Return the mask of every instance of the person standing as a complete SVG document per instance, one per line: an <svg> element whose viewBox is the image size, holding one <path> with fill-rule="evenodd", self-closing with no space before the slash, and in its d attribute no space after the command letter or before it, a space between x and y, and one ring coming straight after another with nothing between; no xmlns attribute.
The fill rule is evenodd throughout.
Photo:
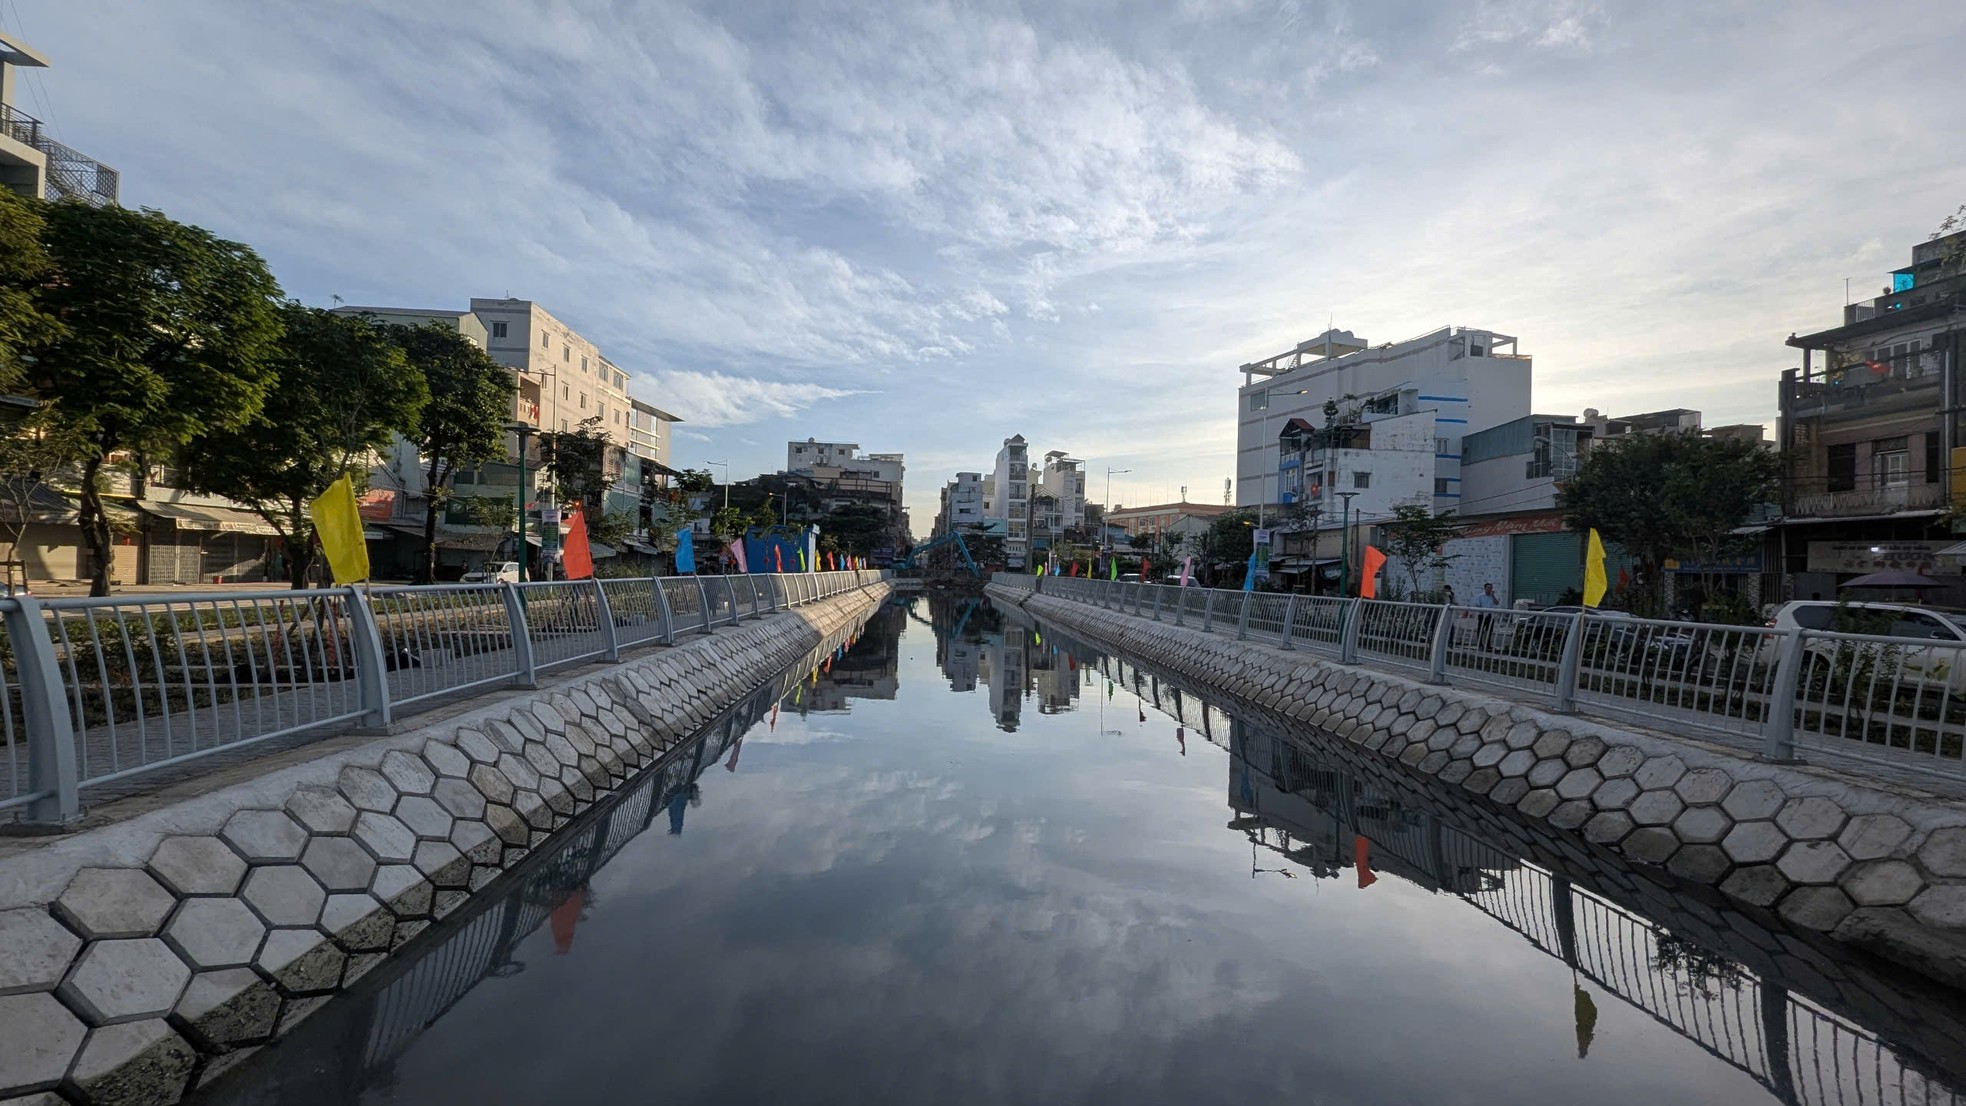
<svg viewBox="0 0 1966 1106"><path fill-rule="evenodd" d="M1484 583L1482 594L1476 597L1474 605L1482 612L1478 615L1478 636L1483 650L1490 650L1497 616L1491 612L1499 609L1502 606L1492 583Z"/></svg>

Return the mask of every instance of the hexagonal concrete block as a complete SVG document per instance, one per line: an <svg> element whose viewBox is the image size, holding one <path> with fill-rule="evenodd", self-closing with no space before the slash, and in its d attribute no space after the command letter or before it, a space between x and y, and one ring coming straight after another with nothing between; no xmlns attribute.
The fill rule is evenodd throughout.
<svg viewBox="0 0 1966 1106"><path fill-rule="evenodd" d="M1712 884L1720 880L1732 866L1732 861L1716 844L1684 844L1672 857L1667 866L1669 871L1683 879L1701 884Z"/></svg>
<svg viewBox="0 0 1966 1106"><path fill-rule="evenodd" d="M1627 811L1638 825L1667 826L1676 819L1684 808L1684 803L1673 790L1644 791L1628 805Z"/></svg>
<svg viewBox="0 0 1966 1106"><path fill-rule="evenodd" d="M1537 762L1536 753L1527 749L1510 752L1496 765L1503 777L1516 778L1525 776Z"/></svg>
<svg viewBox="0 0 1966 1106"><path fill-rule="evenodd" d="M505 776L515 788L523 790L536 790L539 782L539 774L525 758L508 753L502 756L496 766Z"/></svg>
<svg viewBox="0 0 1966 1106"><path fill-rule="evenodd" d="M336 944L315 928L274 930L270 933L255 962L255 966L275 981L284 993L291 996L323 993L336 988L347 957Z"/></svg>
<svg viewBox="0 0 1966 1106"><path fill-rule="evenodd" d="M308 831L283 810L243 810L229 819L220 836L249 861L260 863L290 862L298 858L308 839Z"/></svg>
<svg viewBox="0 0 1966 1106"><path fill-rule="evenodd" d="M1553 789L1544 787L1531 789L1516 802L1516 808L1521 814L1533 818L1544 818L1563 801Z"/></svg>
<svg viewBox="0 0 1966 1106"><path fill-rule="evenodd" d="M1840 832L1846 820L1845 811L1832 800L1822 797L1809 797L1790 800L1782 807L1775 819L1777 825L1794 840L1801 841L1833 838Z"/></svg>
<svg viewBox="0 0 1966 1106"><path fill-rule="evenodd" d="M387 950L396 921L395 915L371 894L333 894L324 909L320 925L345 950L352 953Z"/></svg>
<svg viewBox="0 0 1966 1106"><path fill-rule="evenodd" d="M425 841L419 843L413 865L439 889L467 887L471 862L448 841Z"/></svg>
<svg viewBox="0 0 1966 1106"><path fill-rule="evenodd" d="M417 838L402 822L391 816L365 811L358 818L352 832L354 839L362 844L376 858L386 863L406 863L412 859Z"/></svg>
<svg viewBox="0 0 1966 1106"><path fill-rule="evenodd" d="M1867 814L1851 818L1837 838L1839 845L1856 860L1878 859L1893 855L1910 837L1912 827L1902 819L1889 814Z"/></svg>
<svg viewBox="0 0 1966 1106"><path fill-rule="evenodd" d="M175 1004L191 974L190 968L164 941L154 938L97 941L88 946L56 993L91 1024L100 1025L166 1015Z"/></svg>
<svg viewBox="0 0 1966 1106"><path fill-rule="evenodd" d="M1568 830L1577 830L1597 813L1591 803L1585 799L1572 799L1560 803L1548 816L1549 823L1558 828Z"/></svg>
<svg viewBox="0 0 1966 1106"><path fill-rule="evenodd" d="M485 796L466 779L445 777L438 779L433 789L432 798L445 812L454 817L475 819L482 818L486 803Z"/></svg>
<svg viewBox="0 0 1966 1106"><path fill-rule="evenodd" d="M1527 771L1526 778L1532 788L1550 788L1572 770L1562 758L1541 759Z"/></svg>
<svg viewBox="0 0 1966 1106"><path fill-rule="evenodd" d="M1540 758L1563 758L1571 743L1571 736L1565 731L1545 731L1530 748Z"/></svg>
<svg viewBox="0 0 1966 1106"><path fill-rule="evenodd" d="M197 1060L197 1052L161 1018L108 1027L91 1033L68 1079L91 1104L170 1103L180 1099Z"/></svg>
<svg viewBox="0 0 1966 1106"><path fill-rule="evenodd" d="M1742 822L1761 819L1772 819L1786 801L1787 796L1775 782L1764 780L1749 780L1736 784L1721 801L1722 808L1731 816Z"/></svg>
<svg viewBox="0 0 1966 1106"><path fill-rule="evenodd" d="M73 929L91 939L143 937L154 935L176 905L176 897L146 871L132 868L84 868L76 874L53 905L56 914Z"/></svg>
<svg viewBox="0 0 1966 1106"><path fill-rule="evenodd" d="M460 819L454 823L450 841L451 845L475 864L495 864L502 850L499 840L486 823L476 820Z"/></svg>
<svg viewBox="0 0 1966 1106"><path fill-rule="evenodd" d="M412 864L384 865L378 872L370 892L388 907L400 920L427 917L433 896L434 886Z"/></svg>
<svg viewBox="0 0 1966 1106"><path fill-rule="evenodd" d="M1908 908L1914 918L1927 925L1951 929L1966 928L1966 887L1958 884L1932 885L1914 897Z"/></svg>
<svg viewBox="0 0 1966 1106"><path fill-rule="evenodd" d="M81 946L83 940L41 909L22 908L0 912L0 995L54 989Z"/></svg>
<svg viewBox="0 0 1966 1106"><path fill-rule="evenodd" d="M525 846L529 840L529 829L523 819L511 807L501 804L488 805L485 821L487 825L506 846Z"/></svg>
<svg viewBox="0 0 1966 1106"><path fill-rule="evenodd" d="M1623 810L1640 794L1640 786L1630 777L1608 780L1593 792L1591 797L1594 804L1601 810Z"/></svg>
<svg viewBox="0 0 1966 1106"><path fill-rule="evenodd" d="M469 773L471 758L454 745L432 739L425 744L420 751L421 758L437 778L463 779Z"/></svg>
<svg viewBox="0 0 1966 1106"><path fill-rule="evenodd" d="M357 766L343 768L338 780L338 791L359 811L385 813L392 810L399 796L386 778L378 770Z"/></svg>
<svg viewBox="0 0 1966 1106"><path fill-rule="evenodd" d="M1614 845L1628 835L1636 826L1627 813L1615 810L1606 810L1595 815L1582 827L1586 838L1594 843L1605 845Z"/></svg>
<svg viewBox="0 0 1966 1106"><path fill-rule="evenodd" d="M1737 823L1722 839L1721 846L1735 862L1746 864L1772 862L1789 843L1789 838L1769 820Z"/></svg>
<svg viewBox="0 0 1966 1106"><path fill-rule="evenodd" d="M1917 856L1926 869L1936 876L1947 877L1966 877L1966 827L1952 826L1934 830L1919 848Z"/></svg>
<svg viewBox="0 0 1966 1106"><path fill-rule="evenodd" d="M1823 886L1799 887L1782 900L1777 912L1787 921L1801 927L1826 932L1832 929L1856 908L1854 904L1839 888Z"/></svg>
<svg viewBox="0 0 1966 1106"><path fill-rule="evenodd" d="M21 1094L55 1086L64 1077L89 1032L80 1020L50 994L44 992L0 997L0 1083L0 1094Z"/></svg>
<svg viewBox="0 0 1966 1106"><path fill-rule="evenodd" d="M485 765L494 764L503 750L485 734L473 729L463 729L458 731L454 737L456 748L476 764Z"/></svg>
<svg viewBox="0 0 1966 1106"><path fill-rule="evenodd" d="M1474 767L1481 768L1491 767L1497 764L1511 751L1503 745L1491 744L1477 749L1472 754L1471 761Z"/></svg>
<svg viewBox="0 0 1966 1106"><path fill-rule="evenodd" d="M1689 806L1721 802L1733 785L1733 778L1720 768L1699 768L1687 772L1673 785L1673 789Z"/></svg>
<svg viewBox="0 0 1966 1106"><path fill-rule="evenodd" d="M207 1050L220 1053L267 1038L273 1031L281 1005L280 994L253 970L241 967L200 973L191 980L173 1013L187 1028L191 1037Z"/></svg>
<svg viewBox="0 0 1966 1106"><path fill-rule="evenodd" d="M298 790L287 800L284 810L312 834L345 834L352 826L357 813L355 806L335 790L317 787L306 787Z"/></svg>
<svg viewBox="0 0 1966 1106"><path fill-rule="evenodd" d="M374 858L352 838L323 836L312 839L301 857L301 864L329 892L361 891L367 888L377 866Z"/></svg>
<svg viewBox="0 0 1966 1106"><path fill-rule="evenodd" d="M250 963L265 935L266 926L250 906L236 898L201 897L188 900L180 906L165 932L165 939L194 969L204 970L243 966Z"/></svg>
<svg viewBox="0 0 1966 1106"><path fill-rule="evenodd" d="M1680 847L1682 842L1665 826L1648 826L1640 825L1620 843L1619 849L1627 858L1640 863L1663 866Z"/></svg>
<svg viewBox="0 0 1966 1106"><path fill-rule="evenodd" d="M1641 790L1655 790L1672 787L1686 772L1683 761L1675 756L1652 757L1634 771L1632 778Z"/></svg>
<svg viewBox="0 0 1966 1106"><path fill-rule="evenodd" d="M148 871L177 895L233 894L243 879L247 865L237 852L216 836L174 836L165 838L153 853L148 863Z"/></svg>
<svg viewBox="0 0 1966 1106"><path fill-rule="evenodd" d="M1759 907L1770 907L1791 889L1792 884L1771 864L1740 865L1721 883L1720 891L1735 900Z"/></svg>
<svg viewBox="0 0 1966 1106"><path fill-rule="evenodd" d="M1676 818L1672 825L1675 833L1683 842L1709 844L1721 841L1733 827L1733 822L1718 805L1709 804L1689 808Z"/></svg>
<svg viewBox="0 0 1966 1106"><path fill-rule="evenodd" d="M434 770L419 757L403 750L393 750L384 755L379 766L379 771L398 793L404 795L427 795L434 784L436 776Z"/></svg>
<svg viewBox="0 0 1966 1106"><path fill-rule="evenodd" d="M1898 860L1882 860L1859 864L1844 876L1840 885L1859 906L1892 906L1908 903L1925 887L1925 880L1911 864Z"/></svg>
<svg viewBox="0 0 1966 1106"><path fill-rule="evenodd" d="M1811 840L1795 842L1777 860L1777 867L1792 881L1799 884L1833 884L1851 864L1851 857L1833 841Z"/></svg>
<svg viewBox="0 0 1966 1106"><path fill-rule="evenodd" d="M1501 743L1505 751L1528 750L1541 735L1541 730L1534 722L1523 721L1509 727Z"/></svg>
<svg viewBox="0 0 1966 1106"><path fill-rule="evenodd" d="M494 765L477 764L471 769L468 779L473 786L488 802L510 804L516 791L510 780Z"/></svg>
<svg viewBox="0 0 1966 1106"><path fill-rule="evenodd" d="M1592 765L1605 753L1607 747L1605 742L1595 737L1585 737L1572 740L1565 752L1563 759L1571 768L1580 768Z"/></svg>
<svg viewBox="0 0 1966 1106"><path fill-rule="evenodd" d="M427 840L443 840L448 837L453 817L434 799L426 796L406 796L399 803L393 816L409 828L416 837Z"/></svg>
<svg viewBox="0 0 1966 1106"><path fill-rule="evenodd" d="M281 926L311 925L316 922L326 898L326 891L310 873L298 865L277 865L255 868L248 876L240 896L272 925Z"/></svg>
<svg viewBox="0 0 1966 1106"><path fill-rule="evenodd" d="M1607 779L1631 776L1646 760L1644 753L1638 747L1621 745L1608 748L1602 757L1596 763L1597 770Z"/></svg>

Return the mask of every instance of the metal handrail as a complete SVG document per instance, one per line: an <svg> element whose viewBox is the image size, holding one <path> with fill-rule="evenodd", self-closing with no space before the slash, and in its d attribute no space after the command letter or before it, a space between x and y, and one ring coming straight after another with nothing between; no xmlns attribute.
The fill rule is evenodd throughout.
<svg viewBox="0 0 1966 1106"><path fill-rule="evenodd" d="M79 818L81 791L262 742L349 725L381 730L406 712L488 687L535 687L538 672L559 666L619 660L625 650L674 643L677 638L842 594L887 579L883 570L760 575L742 582L722 576L339 588L41 599L25 593L0 598L0 809L33 823L62 824Z"/></svg>
<svg viewBox="0 0 1966 1106"><path fill-rule="evenodd" d="M1434 684L1465 684L1540 696L1553 711L1594 713L1753 741L1761 757L1787 762L1807 753L1957 779L1966 775L1966 642L1626 617L1616 613L1546 612L1320 596L1290 596L1279 611L1271 593L1189 587L1156 588L1150 603L1128 582L1003 572L992 578L996 585L1290 649L1312 650L1339 662L1404 670Z"/></svg>

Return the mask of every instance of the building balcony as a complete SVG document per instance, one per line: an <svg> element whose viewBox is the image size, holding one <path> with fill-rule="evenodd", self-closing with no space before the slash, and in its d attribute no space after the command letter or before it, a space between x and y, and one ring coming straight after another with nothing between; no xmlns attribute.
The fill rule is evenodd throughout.
<svg viewBox="0 0 1966 1106"><path fill-rule="evenodd" d="M1828 518L1885 515L1906 511L1942 509L1947 505L1944 484L1933 482L1796 495L1789 513L1790 517L1817 517Z"/></svg>
<svg viewBox="0 0 1966 1106"><path fill-rule="evenodd" d="M51 201L74 200L96 206L114 205L119 200L120 178L117 171L54 139L41 121L8 104L0 104L0 135L38 151L45 161L41 198Z"/></svg>

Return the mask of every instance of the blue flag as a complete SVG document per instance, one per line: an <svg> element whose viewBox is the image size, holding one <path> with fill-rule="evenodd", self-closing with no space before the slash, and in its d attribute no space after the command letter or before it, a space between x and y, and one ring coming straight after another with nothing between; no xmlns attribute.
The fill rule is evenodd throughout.
<svg viewBox="0 0 1966 1106"><path fill-rule="evenodd" d="M1256 579L1256 554L1252 551L1248 559L1245 579L1243 586L1243 591L1254 591Z"/></svg>
<svg viewBox="0 0 1966 1106"><path fill-rule="evenodd" d="M675 554L676 571L680 574L694 574L696 570L693 548L693 538L691 529L685 529L677 532L677 542Z"/></svg>

